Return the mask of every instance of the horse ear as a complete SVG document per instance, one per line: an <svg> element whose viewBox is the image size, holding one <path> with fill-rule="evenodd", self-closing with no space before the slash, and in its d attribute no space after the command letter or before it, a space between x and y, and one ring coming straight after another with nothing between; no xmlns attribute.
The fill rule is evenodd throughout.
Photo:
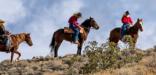
<svg viewBox="0 0 156 75"><path fill-rule="evenodd" d="M143 21L143 19L140 19L140 21Z"/></svg>
<svg viewBox="0 0 156 75"><path fill-rule="evenodd" d="M138 18L137 21L140 21L140 18Z"/></svg>
<svg viewBox="0 0 156 75"><path fill-rule="evenodd" d="M90 18L88 19L93 19L90 15Z"/></svg>
<svg viewBox="0 0 156 75"><path fill-rule="evenodd" d="M138 17L137 20L140 20Z"/></svg>
<svg viewBox="0 0 156 75"><path fill-rule="evenodd" d="M29 35L30 35L30 33L26 33Z"/></svg>

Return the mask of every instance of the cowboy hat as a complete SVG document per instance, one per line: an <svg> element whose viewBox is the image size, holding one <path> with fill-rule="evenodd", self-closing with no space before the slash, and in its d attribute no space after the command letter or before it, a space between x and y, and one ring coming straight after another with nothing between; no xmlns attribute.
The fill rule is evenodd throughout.
<svg viewBox="0 0 156 75"><path fill-rule="evenodd" d="M1 19L0 19L0 23L6 23Z"/></svg>

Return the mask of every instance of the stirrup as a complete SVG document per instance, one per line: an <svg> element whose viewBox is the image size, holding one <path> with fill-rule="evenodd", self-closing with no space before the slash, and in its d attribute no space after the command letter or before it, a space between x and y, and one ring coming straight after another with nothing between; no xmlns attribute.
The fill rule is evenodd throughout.
<svg viewBox="0 0 156 75"><path fill-rule="evenodd" d="M6 49L6 53L10 53L11 52L10 49Z"/></svg>
<svg viewBox="0 0 156 75"><path fill-rule="evenodd" d="M79 44L79 42L72 42L75 44Z"/></svg>

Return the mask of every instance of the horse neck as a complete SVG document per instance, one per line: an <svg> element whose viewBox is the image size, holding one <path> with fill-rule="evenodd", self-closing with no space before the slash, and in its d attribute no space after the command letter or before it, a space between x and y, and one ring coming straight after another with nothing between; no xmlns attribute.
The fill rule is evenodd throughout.
<svg viewBox="0 0 156 75"><path fill-rule="evenodd" d="M138 23L135 23L134 26L133 26L129 29L136 33L138 33L139 29L137 26Z"/></svg>
<svg viewBox="0 0 156 75"><path fill-rule="evenodd" d="M16 44L19 44L23 42L24 40L25 42L25 34L23 32L22 34L18 34L12 35L11 36L13 42L16 42Z"/></svg>
<svg viewBox="0 0 156 75"><path fill-rule="evenodd" d="M88 35L90 31L91 26L90 28L89 26L89 23L87 19L86 21L84 21L81 25L82 28L84 28L84 30ZM87 26L88 26L88 27L87 28Z"/></svg>

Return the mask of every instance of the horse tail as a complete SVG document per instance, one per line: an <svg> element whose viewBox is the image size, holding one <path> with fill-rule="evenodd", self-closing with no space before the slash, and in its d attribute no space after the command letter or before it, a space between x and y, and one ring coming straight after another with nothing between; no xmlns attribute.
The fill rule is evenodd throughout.
<svg viewBox="0 0 156 75"><path fill-rule="evenodd" d="M51 43L50 42L51 53L52 51L55 47L55 32L54 32Z"/></svg>
<svg viewBox="0 0 156 75"><path fill-rule="evenodd" d="M112 32L111 30L109 36L108 41L111 42L112 38Z"/></svg>

